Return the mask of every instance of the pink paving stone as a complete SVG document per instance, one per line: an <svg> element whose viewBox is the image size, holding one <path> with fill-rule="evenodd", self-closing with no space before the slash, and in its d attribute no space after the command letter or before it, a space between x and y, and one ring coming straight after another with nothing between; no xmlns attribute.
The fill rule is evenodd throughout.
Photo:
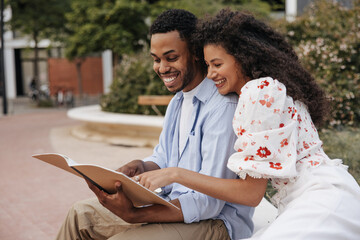
<svg viewBox="0 0 360 240"><path fill-rule="evenodd" d="M0 240L26 240L30 239L43 240L54 239L69 209L74 202L94 196L83 180L63 171L34 159L30 156L36 153L55 152L50 135L52 130L76 125L80 123L68 118L65 111L48 111L50 112L31 113L0 117ZM62 151L76 153L80 156L90 155L88 151L99 147L98 152L108 151L108 147L97 143L76 140L71 136L66 135L67 139L55 139L65 142ZM151 149L138 149L113 147L114 155L121 156L127 153L132 157L136 151L143 154L138 157L143 157L151 153ZM103 154L109 158L110 154ZM122 150L120 154L116 152Z"/></svg>

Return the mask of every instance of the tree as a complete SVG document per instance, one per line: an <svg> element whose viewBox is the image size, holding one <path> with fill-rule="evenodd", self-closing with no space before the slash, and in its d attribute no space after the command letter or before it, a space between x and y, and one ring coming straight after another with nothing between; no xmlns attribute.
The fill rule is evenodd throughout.
<svg viewBox="0 0 360 240"><path fill-rule="evenodd" d="M79 90L81 92L81 65L86 56L109 49L115 54L115 65L117 65L117 56L128 53L134 52L143 48L146 43L148 27L145 22L148 12L148 3L143 1L125 0L106 0L102 1L92 0L73 0L71 7L72 11L66 15L67 21L67 26L70 31L70 34L66 42L66 56L71 60L76 60L78 74ZM80 96L83 94L80 92Z"/></svg>
<svg viewBox="0 0 360 240"><path fill-rule="evenodd" d="M109 49L115 53L120 55L124 53L129 53L141 49L146 41L148 27L145 22L148 10L148 4L142 1L120 0L108 0L104 1L90 0L73 0L71 7L72 11L67 16L67 23L71 33L67 42L66 53L67 57L71 59L78 57L83 57L95 52L103 51Z"/></svg>
<svg viewBox="0 0 360 240"><path fill-rule="evenodd" d="M211 0L174 0L170 1L166 0L159 0L154 2L151 6L151 14L153 18L160 14L164 10L172 8L178 8L187 10L191 12L200 18L208 14L213 15L223 8L230 8L234 10L244 10L252 12L255 15L264 18L268 17L270 10L270 5L266 1L256 0L221 0L217 1Z"/></svg>
<svg viewBox="0 0 360 240"><path fill-rule="evenodd" d="M12 18L9 23L12 30L16 30L26 35L29 35L34 42L34 55L33 78L35 81L37 90L39 87L38 79L39 81L38 58L38 44L41 39L48 38L58 40L62 38L62 34L66 32L64 24L65 20L65 14L70 8L69 0L9 0L8 3L12 10Z"/></svg>

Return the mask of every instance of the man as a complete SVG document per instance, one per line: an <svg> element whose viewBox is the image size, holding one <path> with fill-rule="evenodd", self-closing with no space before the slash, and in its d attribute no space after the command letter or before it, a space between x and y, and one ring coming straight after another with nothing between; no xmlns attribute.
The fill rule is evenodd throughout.
<svg viewBox="0 0 360 240"><path fill-rule="evenodd" d="M237 102L237 95L221 96L212 81L205 78L206 70L202 57L190 41L192 33L195 29L197 18L192 14L183 10L170 10L161 14L152 25L150 30L151 40L151 55L154 61L154 70L160 77L169 91L176 93L169 105L165 116L163 130L160 136L159 143L154 150L153 155L143 160L135 160L118 169L129 176L135 176L146 171L175 166L184 168L220 178L236 178L234 174L226 168L227 159L231 155L236 136L233 132L231 123ZM98 199L80 202L74 205L58 235L58 239L189 239L238 239L250 236L253 228L251 217L253 213L253 208L225 202L194 191L178 184L167 185L163 190L163 195L182 210L180 211L161 205L156 205L135 209L129 200L121 190L121 184L117 183L118 192L110 195L103 192L88 182L90 188L96 195Z"/></svg>

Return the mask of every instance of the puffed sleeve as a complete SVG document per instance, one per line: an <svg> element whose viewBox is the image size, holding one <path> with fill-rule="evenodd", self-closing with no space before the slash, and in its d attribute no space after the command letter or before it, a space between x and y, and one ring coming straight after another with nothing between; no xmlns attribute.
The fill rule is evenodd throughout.
<svg viewBox="0 0 360 240"><path fill-rule="evenodd" d="M286 95L286 87L280 82L269 77L249 81L241 90L238 104L233 121L233 128L238 137L234 147L237 152L230 156L227 167L238 174L240 178L245 179L246 174L256 178L291 178L296 176L296 160L297 158L296 145L298 137L297 130L297 111L293 99Z"/></svg>

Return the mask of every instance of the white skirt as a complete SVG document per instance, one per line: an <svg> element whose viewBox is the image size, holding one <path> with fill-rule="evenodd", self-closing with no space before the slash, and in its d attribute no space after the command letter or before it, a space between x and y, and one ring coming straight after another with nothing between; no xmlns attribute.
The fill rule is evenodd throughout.
<svg viewBox="0 0 360 240"><path fill-rule="evenodd" d="M330 163L336 160L332 160L325 162L316 168L308 168L301 171L301 174L294 183L289 183L282 191L286 194L280 201L278 208L279 214L275 220L268 226L258 231L249 239L274 240L298 240L302 239L313 240L360 240L360 187L354 179L343 166L336 166Z"/></svg>

